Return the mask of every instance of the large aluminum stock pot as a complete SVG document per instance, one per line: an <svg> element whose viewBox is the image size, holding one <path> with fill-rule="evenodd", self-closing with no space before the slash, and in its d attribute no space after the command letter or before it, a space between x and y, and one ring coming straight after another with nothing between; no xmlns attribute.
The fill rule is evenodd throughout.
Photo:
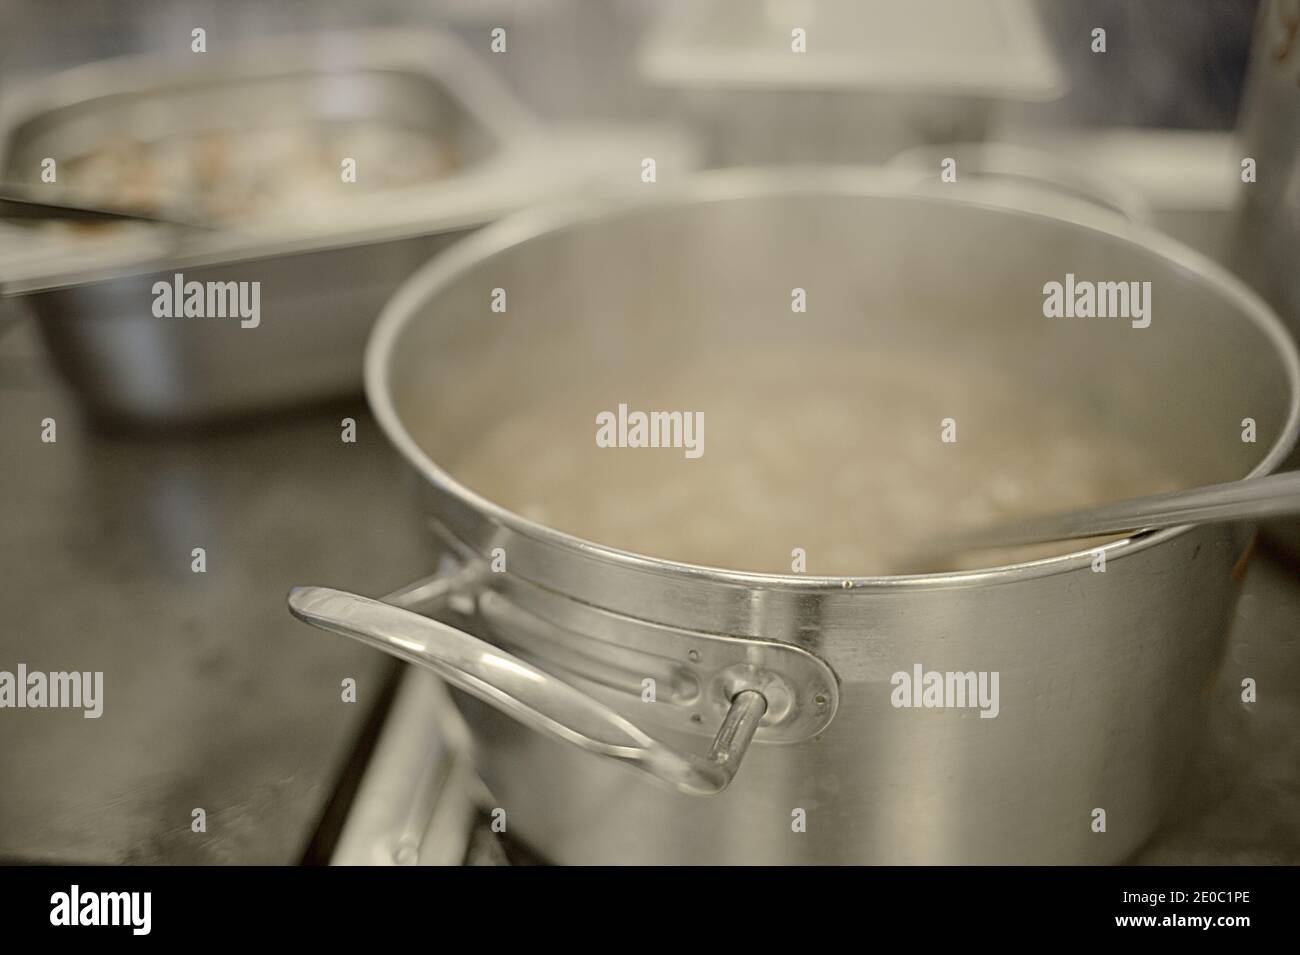
<svg viewBox="0 0 1300 955"><path fill-rule="evenodd" d="M428 518L452 557L445 572L375 602L321 587L296 588L289 600L297 616L432 668L456 687L482 776L514 835L557 863L1047 863L1123 861L1144 841L1174 790L1201 725L1252 530L1240 525L1178 528L1106 543L1104 572L1093 550L982 570L907 576L839 578L735 572L650 558L561 534L488 501L444 471L491 426L607 362L635 375L653 375L685 350L819 335L865 352L905 342L994 367L1026 396L1066 395L1116 433L1159 453L1188 486L1266 473L1296 439L1300 376L1296 353L1266 305L1217 266L1172 241L1087 206L1036 195L1028 205L972 185L921 187L868 171L721 172L647 203L534 212L499 223L457 245L414 277L388 306L371 339L365 377L377 420L418 473ZM1067 275L1152 282L1152 322L1045 319L1043 284ZM895 706L893 674L923 671L999 674L998 712ZM790 314L793 286L807 288L816 317ZM494 288L509 292L505 315L489 310ZM744 368L717 368L744 389ZM1254 419L1258 439L1242 441L1244 418Z"/></svg>

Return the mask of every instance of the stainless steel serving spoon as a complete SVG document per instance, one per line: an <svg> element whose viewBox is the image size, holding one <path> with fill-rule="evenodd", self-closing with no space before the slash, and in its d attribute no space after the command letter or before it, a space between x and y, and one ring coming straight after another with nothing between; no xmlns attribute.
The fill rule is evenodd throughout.
<svg viewBox="0 0 1300 955"><path fill-rule="evenodd" d="M1217 523L1300 514L1300 471L1296 471L1159 494L1066 512L1013 520L930 540L917 550L917 555L930 557L1002 547L1068 540L1194 524Z"/></svg>

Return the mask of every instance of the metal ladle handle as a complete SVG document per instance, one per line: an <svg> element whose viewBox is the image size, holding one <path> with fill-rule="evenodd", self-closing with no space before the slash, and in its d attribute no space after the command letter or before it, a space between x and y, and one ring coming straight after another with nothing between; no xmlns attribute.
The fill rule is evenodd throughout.
<svg viewBox="0 0 1300 955"><path fill-rule="evenodd" d="M737 691L706 758L684 753L654 738L598 700L496 646L429 617L380 601L328 587L293 587L287 598L294 616L319 628L347 636L408 662L429 669L449 683L473 695L533 729L593 753L628 764L690 795L714 795L730 784L767 709L767 700L755 689ZM413 587L390 596L410 605L436 603L447 591L447 580L434 581L435 593L421 593Z"/></svg>
<svg viewBox="0 0 1300 955"><path fill-rule="evenodd" d="M927 548L934 553L944 553L1093 537L1106 534L1198 524L1221 523L1300 514L1300 470L1213 485L1173 491L1055 514L1024 518L970 531L962 531L928 543Z"/></svg>

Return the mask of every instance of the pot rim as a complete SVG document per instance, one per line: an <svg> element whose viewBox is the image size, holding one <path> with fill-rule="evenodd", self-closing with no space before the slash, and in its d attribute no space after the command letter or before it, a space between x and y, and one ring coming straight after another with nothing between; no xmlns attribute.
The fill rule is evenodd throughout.
<svg viewBox="0 0 1300 955"><path fill-rule="evenodd" d="M1180 242L1084 200L1035 194L1011 199L1004 185L993 191L980 182L964 183L959 193L890 170L871 167L793 166L718 170L697 174L651 199L602 198L572 200L515 213L455 243L407 279L382 310L367 343L364 364L365 391L370 408L390 441L432 486L507 529L531 540L631 570L679 576L718 585L800 592L855 590L939 589L1047 577L1089 566L1098 552L1105 552L1107 563L1180 537L1196 525L1187 525L1136 534L1095 547L1036 560L969 570L905 575L839 576L741 571L658 558L592 541L537 523L491 501L456 480L427 454L407 431L393 402L389 378L390 359L402 332L424 304L485 259L530 240L570 227L618 217L645 207L695 205L745 197L830 194L954 203L1067 222L1138 247L1199 278L1256 325L1271 343L1289 382L1290 399L1285 422L1271 448L1243 478L1266 475L1277 468L1295 445L1300 427L1300 355L1280 319L1259 295L1221 265Z"/></svg>

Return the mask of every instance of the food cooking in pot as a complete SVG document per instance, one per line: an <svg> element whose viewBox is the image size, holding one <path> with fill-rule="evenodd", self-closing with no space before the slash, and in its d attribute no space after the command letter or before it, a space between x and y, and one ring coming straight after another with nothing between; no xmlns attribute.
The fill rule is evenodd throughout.
<svg viewBox="0 0 1300 955"><path fill-rule="evenodd" d="M1082 550L1098 542L1071 542L964 556L944 566L915 567L910 549L919 541L953 528L1176 489L1183 483L1150 452L1084 415L1076 403L1037 394L1032 399L995 370L943 353L847 349L812 344L693 354L666 368L592 370L583 380L504 416L448 463L451 475L493 502L566 533L624 550L694 564L758 572L791 573L800 548L809 574L852 576L991 566ZM600 447L597 416L623 405L631 409L699 412L704 420L697 457L681 447ZM438 460L438 432L416 420L413 433Z"/></svg>

